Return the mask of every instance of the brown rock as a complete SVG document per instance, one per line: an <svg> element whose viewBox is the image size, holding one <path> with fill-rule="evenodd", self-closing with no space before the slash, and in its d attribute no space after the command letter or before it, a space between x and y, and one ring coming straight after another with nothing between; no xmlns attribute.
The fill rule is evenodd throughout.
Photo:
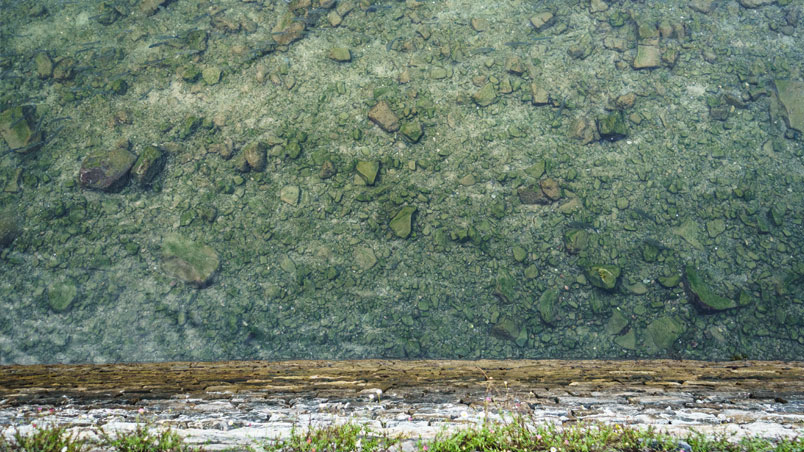
<svg viewBox="0 0 804 452"><path fill-rule="evenodd" d="M540 188L544 193L551 201L555 201L561 198L561 190L559 185L557 181L551 178L547 178L540 181Z"/></svg>
<svg viewBox="0 0 804 452"><path fill-rule="evenodd" d="M523 204L530 205L538 204L542 205L549 204L550 202L549 198L545 195L541 189L535 189L532 187L520 187L517 193L521 203Z"/></svg>
<svg viewBox="0 0 804 452"><path fill-rule="evenodd" d="M379 101L368 113L369 119L385 131L391 133L396 132L400 126L399 121L397 117L390 108L389 104L385 101Z"/></svg>
<svg viewBox="0 0 804 452"><path fill-rule="evenodd" d="M589 118L583 116L575 119L570 126L570 136L575 139L579 140L583 145L599 140L597 129L595 122Z"/></svg>
<svg viewBox="0 0 804 452"><path fill-rule="evenodd" d="M244 156L246 161L251 169L257 172L264 171L267 162L266 153L266 147L265 143L259 141L248 144L244 149Z"/></svg>

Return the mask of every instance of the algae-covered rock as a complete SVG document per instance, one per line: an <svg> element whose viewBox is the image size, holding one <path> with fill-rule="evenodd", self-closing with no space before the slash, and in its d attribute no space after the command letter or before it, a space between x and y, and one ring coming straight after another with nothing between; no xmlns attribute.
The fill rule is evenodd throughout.
<svg viewBox="0 0 804 452"><path fill-rule="evenodd" d="M501 339L514 341L519 346L524 346L527 342L527 329L519 322L518 322L509 316L502 316L494 325L491 330L491 334Z"/></svg>
<svg viewBox="0 0 804 452"><path fill-rule="evenodd" d="M167 274L202 288L208 284L219 266L219 258L215 250L208 246L200 244L176 235L165 237L162 244L162 268Z"/></svg>
<svg viewBox="0 0 804 452"><path fill-rule="evenodd" d="M300 188L295 185L288 185L281 188L279 194L282 201L292 206L296 206L298 204L300 197Z"/></svg>
<svg viewBox="0 0 804 452"><path fill-rule="evenodd" d="M621 111L615 111L600 117L597 121L598 131L602 139L613 141L627 137L627 130L623 114Z"/></svg>
<svg viewBox="0 0 804 452"><path fill-rule="evenodd" d="M43 135L41 131L37 130L37 124L33 107L29 106L18 106L7 109L0 114L0 134L6 142L9 148L21 153L26 153L34 150L38 148L42 141Z"/></svg>
<svg viewBox="0 0 804 452"><path fill-rule="evenodd" d="M259 172L264 171L267 163L266 148L266 144L260 141L256 141L245 146L243 150L245 160L253 171Z"/></svg>
<svg viewBox="0 0 804 452"><path fill-rule="evenodd" d="M349 49L344 47L332 47L329 52L329 58L335 61L340 62L347 62L351 61L352 57L351 53Z"/></svg>
<svg viewBox="0 0 804 452"><path fill-rule="evenodd" d="M366 246L359 246L354 249L353 255L354 263L362 270L369 270L376 264L377 260L375 255L372 249Z"/></svg>
<svg viewBox="0 0 804 452"><path fill-rule="evenodd" d="M391 133L400 129L399 121L397 117L391 109L389 104L385 101L380 101L368 111L368 118L385 131Z"/></svg>
<svg viewBox="0 0 804 452"><path fill-rule="evenodd" d="M17 219L14 215L9 212L0 212L0 248L4 248L12 243L19 233L19 227Z"/></svg>
<svg viewBox="0 0 804 452"><path fill-rule="evenodd" d="M142 151L131 169L131 173L135 180L141 185L146 185L150 183L162 169L164 162L164 153L157 147L152 145L148 145Z"/></svg>
<svg viewBox="0 0 804 452"><path fill-rule="evenodd" d="M391 219L389 225L397 237L402 238L406 238L411 234L412 221L412 217L416 210L416 207L410 206L405 206Z"/></svg>
<svg viewBox="0 0 804 452"><path fill-rule="evenodd" d="M704 282L704 278L698 270L692 265L686 265L684 269L683 280L688 299L701 311L707 313L711 313L731 309L737 307L736 301L728 298L723 297L714 293L708 285Z"/></svg>
<svg viewBox="0 0 804 452"><path fill-rule="evenodd" d="M655 68L659 66L661 62L661 55L658 47L653 45L637 45L637 55L633 63L634 69L646 69Z"/></svg>
<svg viewBox="0 0 804 452"><path fill-rule="evenodd" d="M48 286L47 295L49 305L54 312L63 312L69 309L70 306L77 296L78 292L78 289L75 283L72 279L66 279L66 280L54 283Z"/></svg>
<svg viewBox="0 0 804 452"><path fill-rule="evenodd" d="M537 309L543 321L548 324L552 324L556 319L558 311L558 302L559 292L557 288L552 288L543 292L540 297L537 304Z"/></svg>
<svg viewBox="0 0 804 452"><path fill-rule="evenodd" d="M606 332L611 335L619 335L628 324L628 319L618 310L614 310L606 326Z"/></svg>
<svg viewBox="0 0 804 452"><path fill-rule="evenodd" d="M681 335L684 331L684 326L680 321L672 317L665 316L656 319L648 325L645 331L646 337L655 347L656 350L664 350L670 347Z"/></svg>
<svg viewBox="0 0 804 452"><path fill-rule="evenodd" d="M784 108L785 117L790 128L804 133L804 82L800 81L784 80L777 80L774 82L776 89L778 98Z"/></svg>
<svg viewBox="0 0 804 452"><path fill-rule="evenodd" d="M586 268L586 276L591 284L597 287L608 290L613 290L616 284L621 272L620 268L615 265L593 265Z"/></svg>
<svg viewBox="0 0 804 452"><path fill-rule="evenodd" d="M125 177L130 169L137 159L137 156L127 150L127 144L114 147L111 149L99 149L89 154L83 161L78 175L79 183L86 188L102 190L108 190L116 187L123 182Z"/></svg>
<svg viewBox="0 0 804 452"><path fill-rule="evenodd" d="M564 242L566 251L571 254L577 254L585 249L588 243L588 233L582 229L570 229L564 233Z"/></svg>
<svg viewBox="0 0 804 452"><path fill-rule="evenodd" d="M379 161L359 161L356 166L357 172L364 182L368 185L374 185L376 178L379 168Z"/></svg>
<svg viewBox="0 0 804 452"><path fill-rule="evenodd" d="M423 130L421 124L417 121L410 121L406 122L401 126L400 131L404 137L408 139L411 142L415 143L419 141L423 134Z"/></svg>
<svg viewBox="0 0 804 452"><path fill-rule="evenodd" d="M492 83L487 83L472 95L472 99L478 106L483 107L490 105L496 101L496 89Z"/></svg>
<svg viewBox="0 0 804 452"><path fill-rule="evenodd" d="M625 334L614 337L614 343L623 348L630 350L636 350L636 335L634 329L629 329Z"/></svg>

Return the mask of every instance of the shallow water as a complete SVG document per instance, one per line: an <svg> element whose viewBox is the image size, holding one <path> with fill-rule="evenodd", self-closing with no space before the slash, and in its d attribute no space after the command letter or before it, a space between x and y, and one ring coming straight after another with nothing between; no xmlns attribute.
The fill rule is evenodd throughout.
<svg viewBox="0 0 804 452"><path fill-rule="evenodd" d="M319 358L585 358L804 359L804 165L804 7L796 1L422 1L118 1L0 1L0 244L0 363Z"/></svg>

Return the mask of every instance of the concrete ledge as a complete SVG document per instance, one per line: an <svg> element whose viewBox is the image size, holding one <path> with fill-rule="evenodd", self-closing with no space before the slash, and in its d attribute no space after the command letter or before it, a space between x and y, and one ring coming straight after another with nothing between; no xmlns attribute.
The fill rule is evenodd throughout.
<svg viewBox="0 0 804 452"><path fill-rule="evenodd" d="M584 360L462 361L409 361L367 360L363 361L239 361L208 363L145 363L135 364L0 366L0 426L12 425L25 429L45 412L51 422L71 425L82 434L91 435L92 428L126 429L145 419L160 425L169 425L192 442L204 443L215 449L288 435L293 426L303 427L351 421L369 425L379 432L410 437L430 438L443 429L453 429L518 414L540 422L569 423L591 421L655 427L680 434L692 428L702 432L773 437L804 435L804 362L708 362L661 360L631 361Z"/></svg>

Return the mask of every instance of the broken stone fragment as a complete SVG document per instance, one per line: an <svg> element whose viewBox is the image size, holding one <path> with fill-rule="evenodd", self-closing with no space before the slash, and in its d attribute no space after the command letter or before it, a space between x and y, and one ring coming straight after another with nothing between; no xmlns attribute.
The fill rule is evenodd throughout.
<svg viewBox="0 0 804 452"><path fill-rule="evenodd" d="M9 147L19 153L25 153L33 151L40 147L43 137L43 133L37 129L34 108L30 106L18 106L7 109L0 114L0 134L6 142Z"/></svg>
<svg viewBox="0 0 804 452"><path fill-rule="evenodd" d="M774 82L776 89L778 98L783 107L783 111L788 127L798 131L804 133L804 82L787 80L777 80Z"/></svg>
<svg viewBox="0 0 804 452"><path fill-rule="evenodd" d="M243 151L244 157L248 165L253 171L258 172L264 171L267 163L266 148L266 143L259 141L253 142L246 145Z"/></svg>
<svg viewBox="0 0 804 452"><path fill-rule="evenodd" d="M400 131L404 137L413 143L418 142L423 134L423 130L421 124L417 121L413 121L405 122L401 127Z"/></svg>
<svg viewBox="0 0 804 452"><path fill-rule="evenodd" d="M396 132L400 127L398 118L393 112L387 102L383 100L379 102L369 110L368 115L369 119L385 131L391 133Z"/></svg>
<svg viewBox="0 0 804 452"><path fill-rule="evenodd" d="M125 142L111 149L99 149L89 154L83 161L78 175L79 183L86 188L102 190L109 190L123 184L130 169L137 159L137 156L128 151L128 142Z"/></svg>
<svg viewBox="0 0 804 452"><path fill-rule="evenodd" d="M633 63L633 69L649 69L659 67L661 63L661 55L658 46L650 45L637 45L637 55Z"/></svg>
<svg viewBox="0 0 804 452"><path fill-rule="evenodd" d="M496 89L492 83L487 83L472 95L472 99L478 106L483 107L490 105L495 102L497 98L496 93Z"/></svg>
<svg viewBox="0 0 804 452"><path fill-rule="evenodd" d="M542 87L535 82L531 84L531 100L534 105L546 105L549 101L549 95L547 91Z"/></svg>
<svg viewBox="0 0 804 452"><path fill-rule="evenodd" d="M217 254L211 247L197 243L176 235L172 235L165 238L162 245L162 268L167 274L199 287L205 287L219 267L219 259Z"/></svg>
<svg viewBox="0 0 804 452"><path fill-rule="evenodd" d="M131 173L135 180L141 185L147 185L152 181L161 170L164 162L163 153L157 146L149 145L143 149L132 168Z"/></svg>
<svg viewBox="0 0 804 452"><path fill-rule="evenodd" d="M410 235L412 226L412 217L416 210L416 207L410 206L405 206L392 218L389 225L395 234L400 238L406 238Z"/></svg>
<svg viewBox="0 0 804 452"><path fill-rule="evenodd" d="M688 298L702 313L713 313L737 307L737 303L731 299L723 297L713 292L709 286L704 281L704 279L697 269L692 265L686 265L683 274L683 279L684 287Z"/></svg>
<svg viewBox="0 0 804 452"><path fill-rule="evenodd" d="M541 31L546 28L553 24L554 15L550 12L542 12L531 17L530 22L536 31Z"/></svg>
<svg viewBox="0 0 804 452"><path fill-rule="evenodd" d="M348 48L340 47L335 47L330 49L329 54L329 58L335 61L340 62L347 62L351 61L352 56L350 51Z"/></svg>
<svg viewBox="0 0 804 452"><path fill-rule="evenodd" d="M356 166L356 170L358 174L367 185L373 185L376 179L378 173L379 167L379 161L359 161Z"/></svg>

